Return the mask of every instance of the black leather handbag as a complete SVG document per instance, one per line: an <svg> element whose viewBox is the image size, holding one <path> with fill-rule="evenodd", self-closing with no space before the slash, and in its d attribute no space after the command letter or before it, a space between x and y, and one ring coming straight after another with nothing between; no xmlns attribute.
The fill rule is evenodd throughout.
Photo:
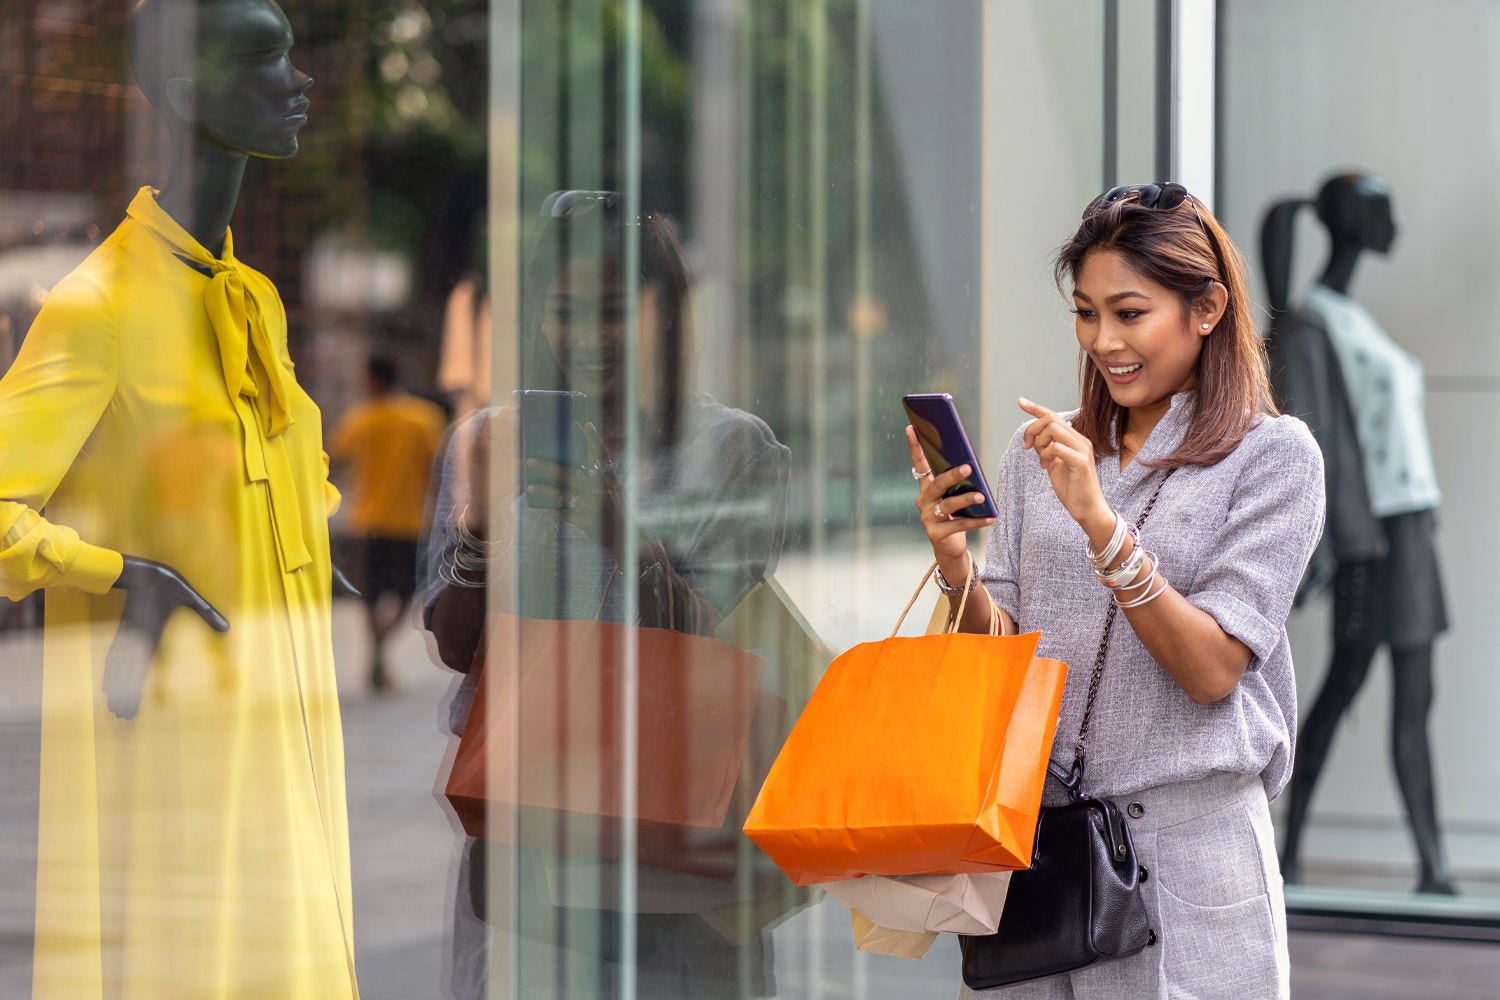
<svg viewBox="0 0 1500 1000"><path fill-rule="evenodd" d="M1093 964L1136 954L1155 941L1139 888L1147 874L1138 865L1125 823L1113 801L1083 797L1068 805L1043 810L1031 869L1013 874L996 935L961 937L963 981L972 989L990 989L1068 972Z"/></svg>
<svg viewBox="0 0 1500 1000"><path fill-rule="evenodd" d="M1066 770L1054 761L1048 770L1064 785L1073 801L1066 805L1041 809L1031 868L1012 875L998 931L993 935L960 936L963 981L973 990L990 989L1035 980L1134 955L1156 941L1139 887L1149 875L1138 863L1124 818L1113 801L1083 796L1081 789L1089 723L1118 606L1111 600L1091 678L1072 767ZM1135 524L1143 526L1170 472L1161 481Z"/></svg>

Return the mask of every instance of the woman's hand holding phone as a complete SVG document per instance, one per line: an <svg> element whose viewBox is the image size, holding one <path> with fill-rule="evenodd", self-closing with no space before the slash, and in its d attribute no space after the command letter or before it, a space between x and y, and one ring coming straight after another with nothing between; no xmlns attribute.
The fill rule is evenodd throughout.
<svg viewBox="0 0 1500 1000"><path fill-rule="evenodd" d="M585 422L580 426L588 451L587 465L583 469L540 458L528 458L525 463L527 503L531 506L555 511L559 519L572 523L606 547L613 549L613 536L621 508L622 486L612 469L601 435L593 422Z"/></svg>
<svg viewBox="0 0 1500 1000"><path fill-rule="evenodd" d="M966 464L933 475L914 428L908 424L906 431L913 474L921 474L916 502L920 517L945 580L955 586L961 585L969 571L966 535L968 531L986 528L995 523L995 518L973 518L955 517L954 513L984 501L984 495L979 493L963 494L945 498L944 494L971 474L971 470Z"/></svg>

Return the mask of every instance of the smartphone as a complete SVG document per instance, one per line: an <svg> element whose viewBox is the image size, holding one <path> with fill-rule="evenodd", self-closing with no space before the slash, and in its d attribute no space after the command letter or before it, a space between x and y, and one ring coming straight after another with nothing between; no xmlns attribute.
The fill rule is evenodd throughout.
<svg viewBox="0 0 1500 1000"><path fill-rule="evenodd" d="M523 460L538 459L568 468L582 471L587 468L589 455L587 442L581 425L590 418L587 395L576 391L524 389L515 391L520 413ZM541 483L564 486L553 478L526 470L525 477L528 484ZM528 493L528 505L532 501Z"/></svg>
<svg viewBox="0 0 1500 1000"><path fill-rule="evenodd" d="M991 492L964 428L951 395L947 393L918 393L903 396L903 405L933 472L939 474L966 463L971 469L971 474L945 492L945 497L977 492L983 495L984 501L953 513L955 517L970 518L996 517L998 513Z"/></svg>

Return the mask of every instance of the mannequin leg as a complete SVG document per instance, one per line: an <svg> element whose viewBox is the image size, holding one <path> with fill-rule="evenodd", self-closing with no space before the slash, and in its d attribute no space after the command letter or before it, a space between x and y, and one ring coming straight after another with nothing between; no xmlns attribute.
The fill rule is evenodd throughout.
<svg viewBox="0 0 1500 1000"><path fill-rule="evenodd" d="M1428 719L1434 693L1432 675L1432 645L1425 645L1392 651L1394 681L1392 731L1392 751L1394 768L1419 857L1420 877L1418 892L1454 894L1443 851L1437 816L1428 730Z"/></svg>
<svg viewBox="0 0 1500 1000"><path fill-rule="evenodd" d="M1288 882L1300 881L1299 861L1300 841L1313 792L1330 749L1339 722L1366 680L1378 642L1362 639L1341 642L1335 645L1327 675L1311 710L1306 717L1298 733L1286 825L1286 834L1281 854L1281 865L1284 879Z"/></svg>

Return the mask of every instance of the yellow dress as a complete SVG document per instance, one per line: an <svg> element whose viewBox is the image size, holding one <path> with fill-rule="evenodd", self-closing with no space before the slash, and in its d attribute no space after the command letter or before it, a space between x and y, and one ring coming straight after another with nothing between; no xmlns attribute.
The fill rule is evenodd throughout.
<svg viewBox="0 0 1500 1000"><path fill-rule="evenodd" d="M121 226L52 292L0 387L0 592L13 599L47 587L34 998L337 1000L356 997L342 737L332 658L327 518L337 504L322 447L319 410L295 380L287 351L285 312L270 280L234 260L230 237L218 261L160 208L151 189L141 189ZM121 569L121 553L157 560L176 569L230 620L222 637L188 611L169 621L135 720L123 722L108 712L101 690L102 667L123 605L123 593L109 589Z"/></svg>

